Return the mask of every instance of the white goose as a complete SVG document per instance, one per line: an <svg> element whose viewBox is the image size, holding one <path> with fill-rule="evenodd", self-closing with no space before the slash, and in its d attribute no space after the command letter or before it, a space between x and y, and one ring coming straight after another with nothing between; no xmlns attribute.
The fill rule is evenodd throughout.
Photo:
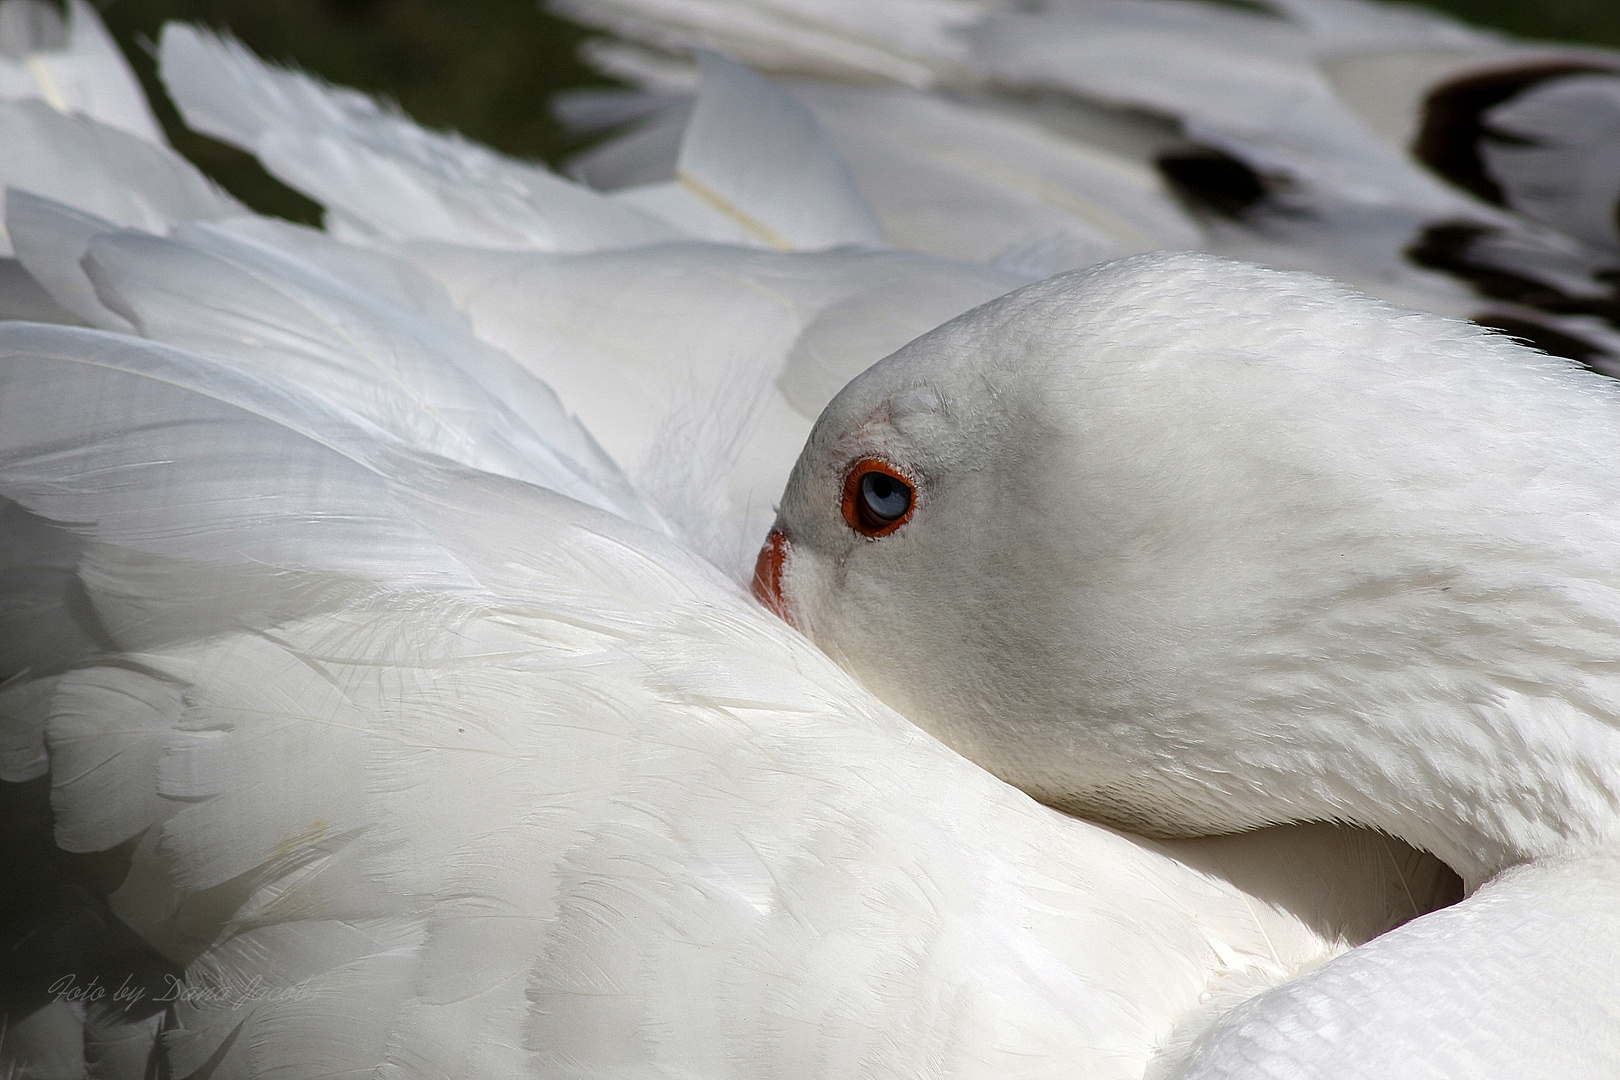
<svg viewBox="0 0 1620 1080"><path fill-rule="evenodd" d="M926 1074L1015 1071L1138 1075L1153 1053L1170 1070L1200 1030L1235 1001L1434 902L1434 869L1352 834L1310 831L1160 847L1050 814L916 734L731 594L701 563L647 532L424 451L558 488L659 524L663 510L626 501L625 484L535 390L527 396L543 426L490 400L517 386L428 285L394 261L257 221L178 230L167 240L116 233L35 200L12 200L17 234L39 239L28 258L86 318L208 354L209 360L93 331L10 330L8 494L96 536L81 565L98 622L126 659L8 688L24 761L43 720L58 776L62 842L91 849L142 834L114 906L191 971L192 986L240 988L255 975L296 993L186 1001L173 1059L229 1076L337 1064L436 1073ZM57 554L78 545L46 527ZM803 735L840 742L804 753ZM421 409L449 393L458 409Z"/></svg>
<svg viewBox="0 0 1620 1080"><path fill-rule="evenodd" d="M1139 1075L1156 1054L1173 1055L1224 1008L1444 900L1447 882L1434 861L1377 837L1327 828L1160 845L1058 815L987 775L884 708L701 560L659 534L667 517L632 488L542 386L477 339L433 285L393 258L229 211L147 232L14 190L7 230L62 314L105 329L12 324L0 329L0 489L7 498L7 617L16 634L1 695L7 780L49 775L59 846L118 858L105 906L177 967L131 983L62 970L31 993L53 1003L10 1026L4 1047L23 1076L144 1075L165 1001L175 1022L159 1053L179 1076L390 1070L404 1075ZM94 204L112 214L165 205L144 183L178 161L149 143L104 162L125 198ZM39 155L74 177L94 122L14 105L34 120ZM857 253L806 259L806 267L930 267L918 290L953 279L941 263ZM748 267L733 253L692 246L686 263ZM120 988L147 994L125 1013Z"/></svg>

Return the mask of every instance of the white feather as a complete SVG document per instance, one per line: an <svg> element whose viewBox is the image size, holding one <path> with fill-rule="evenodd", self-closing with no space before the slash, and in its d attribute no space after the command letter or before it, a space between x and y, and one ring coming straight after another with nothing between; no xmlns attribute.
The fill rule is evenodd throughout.
<svg viewBox="0 0 1620 1080"><path fill-rule="evenodd" d="M155 555L204 561L245 558L273 567L318 567L388 577L397 570L409 581L467 582L465 573L450 555L406 561L403 552L421 547L421 530L397 511L376 468L386 445L376 430L284 383L222 369L217 363L137 339L69 328L10 324L0 331L9 350L0 407L0 453L4 453L9 497L52 521L93 528L98 539ZM123 480L112 493L98 494L98 478L111 474ZM284 422L317 439L288 440ZM162 451L152 448L158 431L164 432ZM118 421L100 415L104 406Z"/></svg>
<svg viewBox="0 0 1620 1080"><path fill-rule="evenodd" d="M408 444L472 466L540 484L648 524L658 522L584 428L568 415L550 390L503 355L457 327L447 327L269 247L207 226L188 224L167 240L127 231L94 240L85 258L86 269L103 296L120 309L143 336L188 348L259 371L278 371L323 399L338 401Z"/></svg>
<svg viewBox="0 0 1620 1080"><path fill-rule="evenodd" d="M850 173L810 112L800 103L743 66L714 52L699 53L702 83L681 144L676 173L678 184L738 222L756 243L782 250L814 250L850 244L881 244L883 231Z"/></svg>
<svg viewBox="0 0 1620 1080"><path fill-rule="evenodd" d="M38 101L0 102L0 139L9 150L0 162L0 186L42 195L118 224L159 231L177 220L212 220L245 212L245 208L163 144L151 143L85 116L61 115Z"/></svg>
<svg viewBox="0 0 1620 1080"><path fill-rule="evenodd" d="M569 251L624 247L673 238L677 233L659 220L608 199L537 166L515 161L453 135L427 132L357 92L324 85L304 74L271 68L235 43L177 23L166 26L160 47L164 82L191 127L256 154L273 175L322 203L348 227L363 235L392 239L444 239L495 247Z"/></svg>
<svg viewBox="0 0 1620 1080"><path fill-rule="evenodd" d="M60 672L74 662L106 647L91 620L77 573L84 545L76 535L30 514L13 502L0 501L0 686L24 673L35 679Z"/></svg>
<svg viewBox="0 0 1620 1080"><path fill-rule="evenodd" d="M577 256L487 252L447 245L416 244L399 251L440 282L472 319L475 332L549 384L674 522L722 565L745 570L813 416L851 376L938 321L999 294L1023 280L1010 274L899 252L834 252L793 256L712 245L686 244Z"/></svg>
<svg viewBox="0 0 1620 1080"><path fill-rule="evenodd" d="M719 0L554 0L551 6L575 19L609 29L613 34L666 50L700 45L724 50L752 65L772 69L785 66L797 72L863 81L880 80L922 89L962 71L968 52L959 33L995 6L976 0L884 0L877 2L806 3L801 0L769 0L763 3L738 3Z"/></svg>
<svg viewBox="0 0 1620 1080"><path fill-rule="evenodd" d="M180 712L181 685L120 667L83 669L54 681L45 739L50 755L53 806L56 810L55 836L58 846L71 853L108 850L167 817L170 810L153 785L126 783L129 776L155 773L175 716Z"/></svg>
<svg viewBox="0 0 1620 1080"><path fill-rule="evenodd" d="M1357 203L1414 205L1434 213L1457 213L1468 204L1432 177L1415 168L1379 139L1341 102L1311 56L1307 37L1289 24L1246 12L1203 5L1184 5L1190 17L1182 23L1166 19L1156 3L1140 1L1066 9L1061 16L1007 15L990 20L975 29L976 57L988 72L1017 85L1057 87L1117 105L1143 107L1181 118L1193 138L1228 150L1262 167L1283 171L1314 191L1325 191Z"/></svg>
<svg viewBox="0 0 1620 1080"><path fill-rule="evenodd" d="M1092 116L1086 135L1124 134L1133 154L1043 128L1039 111L1027 116L1014 107L973 105L911 91L796 81L784 88L809 108L873 206L885 239L899 247L985 263L1020 245L1044 244L1051 266L1035 276L1140 251L1203 246L1203 230L1171 196L1150 163L1152 152L1173 140L1163 133ZM678 198L677 161L683 131L691 139L690 111L673 102L633 131L583 154L569 165L574 174L637 201ZM757 243L733 221L721 220L708 238ZM749 111L733 104L732 118ZM1070 106L1066 120L1082 111Z"/></svg>
<svg viewBox="0 0 1620 1080"><path fill-rule="evenodd" d="M135 77L92 6L84 0L67 0L65 21L58 6L37 0L9 0L0 6L0 100L38 99L62 114L81 114L158 146L166 145L162 131L146 102Z"/></svg>
<svg viewBox="0 0 1620 1080"><path fill-rule="evenodd" d="M92 239L101 234L115 232L119 226L104 218L14 188L7 193L5 222L21 266L55 303L82 322L101 329L128 332L134 329L128 320L103 304L81 263Z"/></svg>

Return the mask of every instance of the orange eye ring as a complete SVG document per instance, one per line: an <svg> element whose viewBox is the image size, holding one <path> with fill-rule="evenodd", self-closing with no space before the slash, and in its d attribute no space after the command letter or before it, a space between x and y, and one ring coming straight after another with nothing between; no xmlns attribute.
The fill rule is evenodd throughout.
<svg viewBox="0 0 1620 1080"><path fill-rule="evenodd" d="M916 483L890 463L869 457L855 462L847 474L842 497L842 514L850 527L864 536L875 539L892 533L909 520L916 506Z"/></svg>

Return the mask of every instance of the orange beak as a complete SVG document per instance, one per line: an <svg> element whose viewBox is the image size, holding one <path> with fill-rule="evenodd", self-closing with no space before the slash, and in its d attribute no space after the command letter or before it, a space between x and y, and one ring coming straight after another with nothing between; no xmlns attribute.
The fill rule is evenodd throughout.
<svg viewBox="0 0 1620 1080"><path fill-rule="evenodd" d="M793 626L793 622L781 592L782 575L786 559L790 550L790 542L786 534L778 529L773 529L768 535L757 559L751 586L752 593L765 607Z"/></svg>

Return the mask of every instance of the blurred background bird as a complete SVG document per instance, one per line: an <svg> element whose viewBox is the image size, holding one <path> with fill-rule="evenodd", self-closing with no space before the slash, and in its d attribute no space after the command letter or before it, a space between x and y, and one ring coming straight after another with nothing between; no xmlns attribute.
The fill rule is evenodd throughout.
<svg viewBox="0 0 1620 1080"><path fill-rule="evenodd" d="M454 130L511 155L558 165L589 144L559 121L545 105L552 95L582 86L623 86L580 57L580 47L600 31L553 13L532 0L105 0L95 5L139 76L167 135L180 151L252 208L303 222L316 221L320 208L266 175L249 155L184 128L162 88L149 47L167 21L178 20L227 30L259 55L392 100L426 127ZM1436 0L1419 6L1523 38L1620 48L1620 25L1608 0ZM1233 2L1234 9L1262 10L1263 4Z"/></svg>
<svg viewBox="0 0 1620 1080"><path fill-rule="evenodd" d="M1613 89L1570 83L1588 64L1578 47L1620 47L1620 28L1604 0L1437 0L1407 9L1449 16L1487 32L1479 41L1355 41L1368 31L1346 7L1344 22L1304 15L1335 93L1384 141L1396 143L1442 181L1435 190L1460 191L1531 220L1530 230L1511 228L1400 194L1403 210L1311 198L1285 166L1214 139L1177 104L1050 78L1020 38L1020 18L1061 66L1069 54L1045 40L1060 5L962 4L948 36L978 35L967 81L927 76L938 97L1014 110L1089 148L1118 149L1090 118L1075 119L1074 101L1126 106L1128 141L1142 142L1141 109L1179 129L1172 140L1150 135L1152 164L1207 228L1201 240L1164 233L1123 245L1074 244L1037 231L993 237L1002 264L1037 277L1138 249L1196 247L1279 266L1328 273L1396 302L1464 317L1605 371L1617 350L1609 252L1617 245L1607 159L1580 148L1603 140ZM542 162L606 191L629 183L679 137L691 78L672 95L659 63L694 43L717 47L778 78L851 74L805 62L819 28L812 6L805 36L750 45L724 24L737 16L715 3L668 7L621 2L498 0L452 3L441 0L118 0L96 5L138 75L169 141L253 210L318 226L321 205L267 174L253 156L183 125L158 76L152 47L166 21L180 20L229 32L260 56L387 100L426 128L454 131L516 158ZM982 262L959 219L948 223L949 241L932 245L894 224L918 217L917 206L901 206L885 218L889 243ZM853 142L882 133L840 131L837 115L854 111L847 100L810 101L847 159L860 156ZM1236 15L1288 14L1288 6L1233 0L1215 6ZM1467 52L1500 33L1501 54L1446 59L1455 46ZM937 192L907 172L892 184L941 203ZM856 81L888 82L897 71L854 71ZM1565 146L1541 137L1547 128L1568 132ZM832 98L837 89L803 87L797 93ZM1209 31L1190 10L1192 39ZM1589 116L1579 133L1563 117ZM1324 153L1332 168L1343 147Z"/></svg>

